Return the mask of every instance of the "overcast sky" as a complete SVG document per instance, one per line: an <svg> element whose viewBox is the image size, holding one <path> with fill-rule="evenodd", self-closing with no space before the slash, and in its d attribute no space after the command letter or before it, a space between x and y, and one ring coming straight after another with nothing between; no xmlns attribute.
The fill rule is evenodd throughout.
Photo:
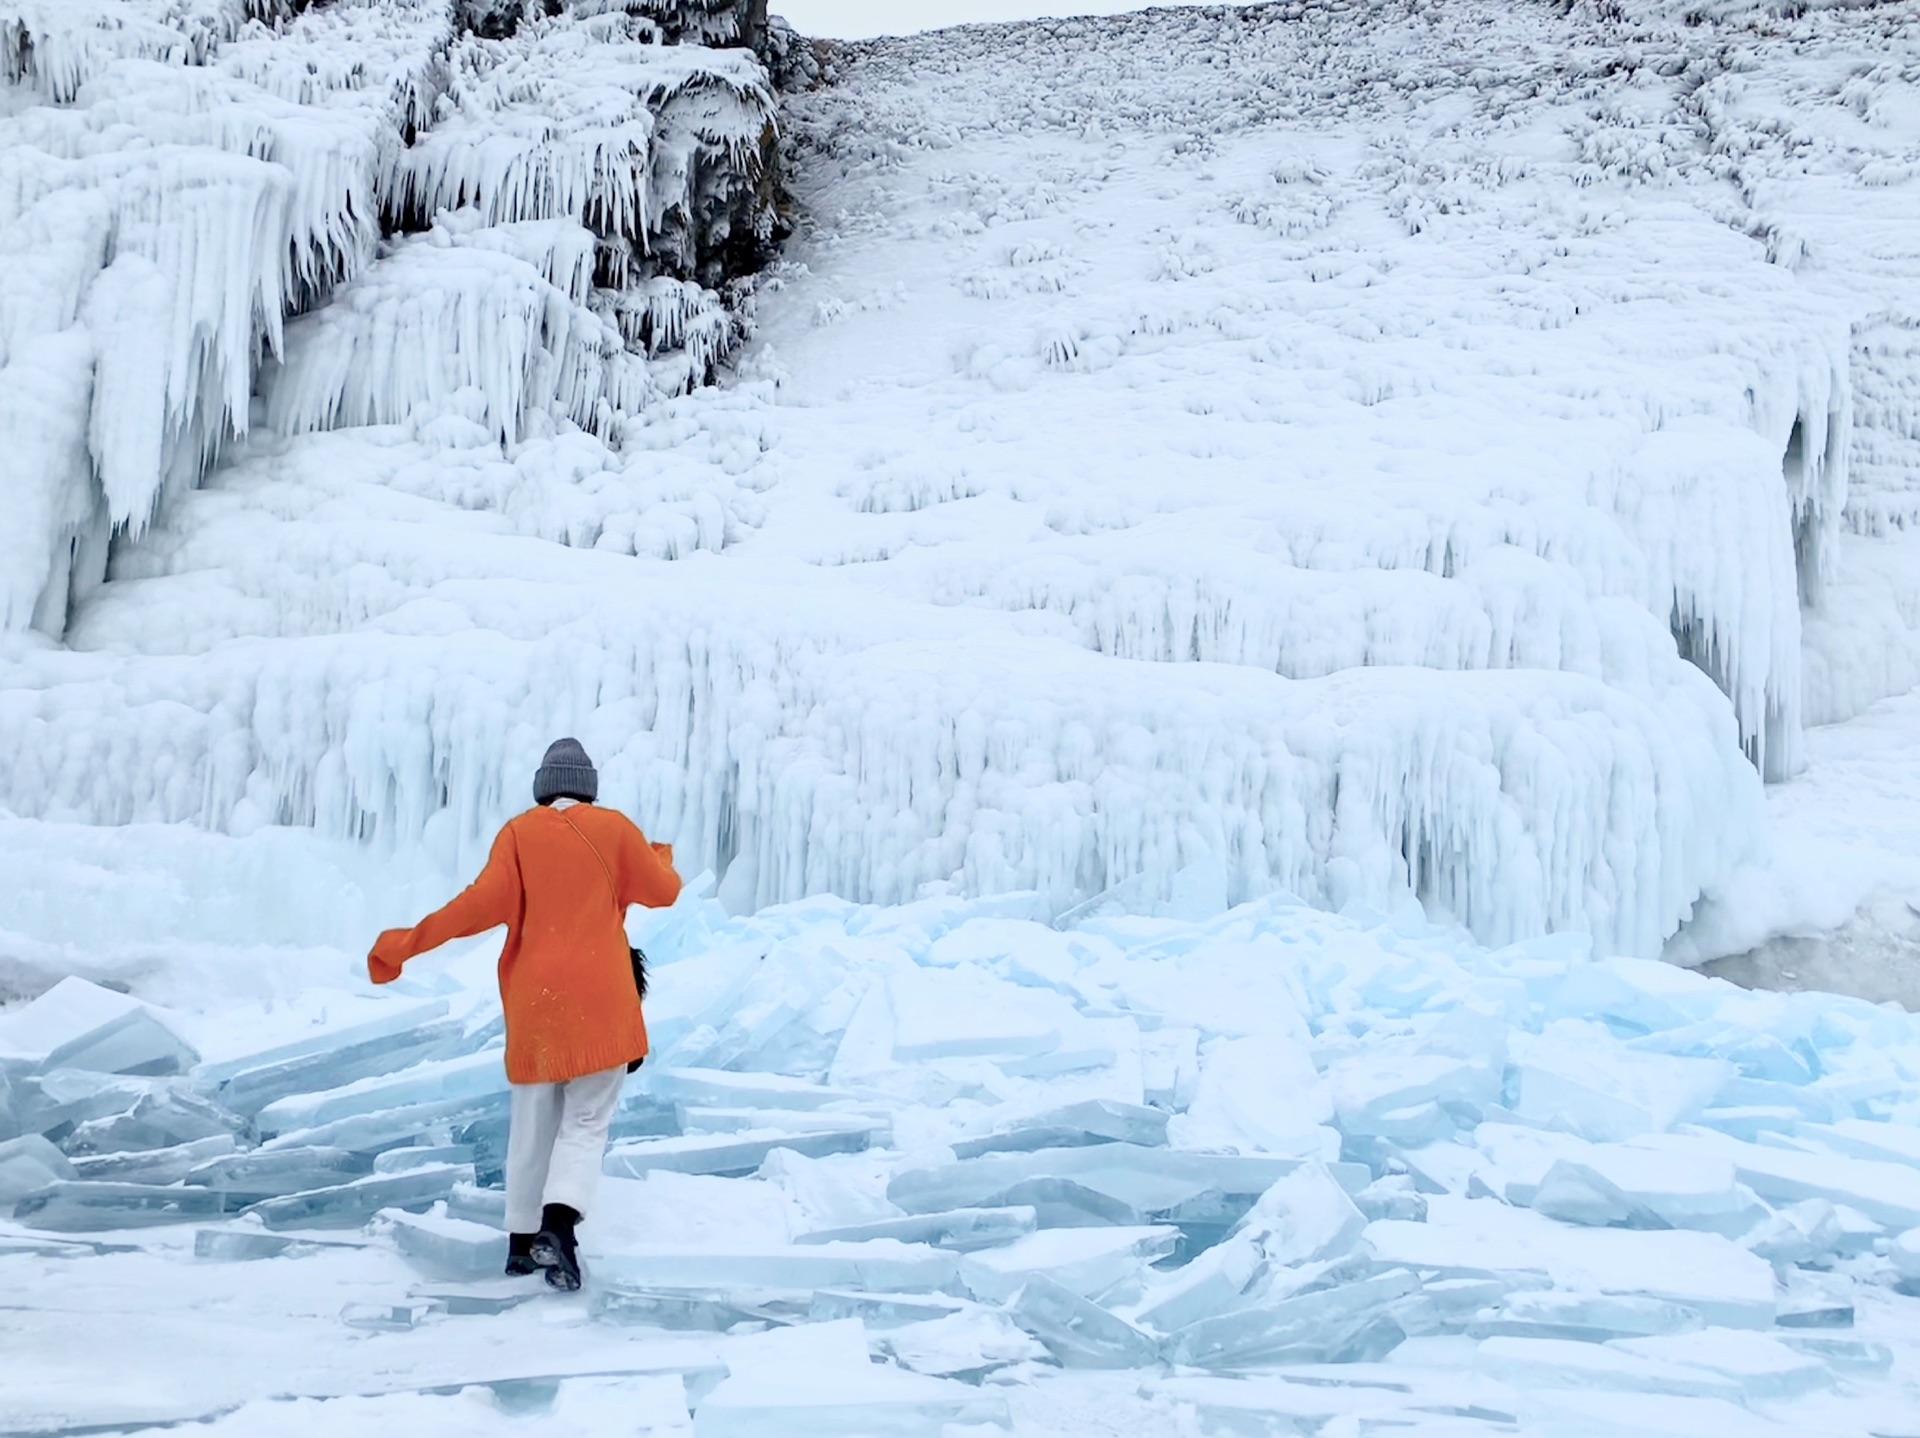
<svg viewBox="0 0 1920 1438"><path fill-rule="evenodd" d="M771 0L770 9L790 21L801 34L842 38L862 38L882 34L900 34L964 23L1029 19L1045 16L1111 14L1149 8L1145 0ZM1158 4L1219 3L1219 0L1156 0Z"/></svg>

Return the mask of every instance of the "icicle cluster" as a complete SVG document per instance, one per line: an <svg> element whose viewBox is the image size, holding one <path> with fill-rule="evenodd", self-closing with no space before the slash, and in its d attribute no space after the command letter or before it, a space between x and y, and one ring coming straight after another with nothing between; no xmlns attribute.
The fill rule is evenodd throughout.
<svg viewBox="0 0 1920 1438"><path fill-rule="evenodd" d="M0 496L17 518L0 544L0 629L64 633L71 605L101 580L116 534L139 537L170 489L196 486L225 441L248 432L257 384L270 422L286 432L402 419L413 405L477 386L489 427L505 442L522 437L533 414L614 434L618 415L707 378L739 333L713 291L694 285L663 323L635 328L629 351L617 313L658 308L649 283L718 282L754 261L771 234L773 99L753 51L660 43L665 37L738 39L741 27L702 7L691 26L661 28L659 13L588 6L515 24L497 40L467 34L455 0L345 0L314 7L277 0L0 0L0 72L19 102L0 121L0 398L11 444L0 460Z"/></svg>

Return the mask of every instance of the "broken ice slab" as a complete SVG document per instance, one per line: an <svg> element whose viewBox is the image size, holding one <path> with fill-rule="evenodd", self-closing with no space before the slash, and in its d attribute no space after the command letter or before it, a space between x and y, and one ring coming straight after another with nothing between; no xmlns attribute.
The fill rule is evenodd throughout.
<svg viewBox="0 0 1920 1438"><path fill-rule="evenodd" d="M1270 1375L1226 1376L1181 1376L1150 1380L1141 1387L1142 1396L1192 1407L1201 1433L1266 1438L1270 1435L1330 1433L1405 1434L1436 1438L1475 1438L1513 1432L1517 1412L1516 1395L1505 1386L1455 1368L1438 1369L1358 1364L1338 1368L1304 1367Z"/></svg>
<svg viewBox="0 0 1920 1438"><path fill-rule="evenodd" d="M786 1325L810 1319L813 1294L803 1289L736 1287L607 1287L595 1284L591 1312L596 1322L638 1325L678 1331L727 1332L742 1324Z"/></svg>
<svg viewBox="0 0 1920 1438"><path fill-rule="evenodd" d="M1777 1301L1776 1328L1792 1330L1852 1328L1855 1318L1854 1285L1852 1278L1842 1273L1825 1273L1788 1267L1782 1271L1781 1293Z"/></svg>
<svg viewBox="0 0 1920 1438"><path fill-rule="evenodd" d="M1518 1291L1505 1296L1496 1308L1479 1315L1466 1328L1468 1335L1477 1339L1497 1337L1555 1338L1589 1342L1684 1332L1705 1326L1695 1309L1652 1298L1546 1289Z"/></svg>
<svg viewBox="0 0 1920 1438"><path fill-rule="evenodd" d="M263 1151L308 1147L334 1147L370 1156L394 1147L443 1142L450 1128L459 1135L459 1141L481 1146L471 1137L472 1126L497 1118L503 1137L510 1096L505 1089L472 1097L442 1098L344 1118L312 1128L291 1130L272 1137L260 1145Z"/></svg>
<svg viewBox="0 0 1920 1438"><path fill-rule="evenodd" d="M1702 1111L1695 1120L1698 1125L1726 1133L1734 1137L1751 1141L1766 1133L1791 1132L1805 1122L1804 1114L1797 1108L1757 1105L1728 1105L1710 1107Z"/></svg>
<svg viewBox="0 0 1920 1438"><path fill-rule="evenodd" d="M946 1251L887 1240L865 1242L742 1248L681 1248L620 1253L601 1259L595 1270L602 1287L642 1289L739 1288L812 1290L849 1289L899 1293L959 1291L958 1256Z"/></svg>
<svg viewBox="0 0 1920 1438"><path fill-rule="evenodd" d="M1362 1053L1338 1060L1326 1071L1335 1106L1335 1122L1345 1135L1377 1135L1401 1143L1424 1143L1453 1131L1456 1110L1466 1122L1477 1122L1480 1111L1501 1097L1501 1071L1483 1062L1442 1054L1385 1051Z"/></svg>
<svg viewBox="0 0 1920 1438"><path fill-rule="evenodd" d="M1852 1337L1841 1337L1819 1334L1783 1333L1778 1338L1789 1349L1819 1360L1836 1372L1882 1375L1890 1370L1893 1360L1892 1350L1884 1344Z"/></svg>
<svg viewBox="0 0 1920 1438"><path fill-rule="evenodd" d="M1083 1296L1097 1297L1131 1280L1138 1282L1144 1268L1173 1254L1179 1235L1172 1227L1145 1227L1055 1228L1032 1233L1005 1247L970 1254L961 1259L961 1273L971 1294L985 1302L1005 1302L1034 1276L1045 1276Z"/></svg>
<svg viewBox="0 0 1920 1438"><path fill-rule="evenodd" d="M1162 1027L1142 1034L1143 1096L1148 1104L1172 1111L1190 1107L1198 1083L1200 1068L1198 1049L1200 1034L1197 1029L1181 1027Z"/></svg>
<svg viewBox="0 0 1920 1438"><path fill-rule="evenodd" d="M1817 1198L1856 1209L1895 1230L1920 1225L1920 1168L1908 1164L1801 1151L1715 1136L1702 1145L1705 1153L1731 1161L1739 1181L1770 1203L1788 1203ZM1642 1140L1645 1146L1665 1153L1695 1147L1705 1137L1688 1134Z"/></svg>
<svg viewBox="0 0 1920 1438"><path fill-rule="evenodd" d="M1752 1191L1739 1184L1732 1162L1714 1155L1640 1148L1629 1145L1597 1144L1577 1159L1560 1159L1549 1169L1529 1204L1538 1212L1563 1221L1582 1224L1703 1229L1732 1237L1743 1235L1768 1215Z"/></svg>
<svg viewBox="0 0 1920 1438"><path fill-rule="evenodd" d="M219 1196L205 1189L77 1180L55 1182L18 1200L13 1210L16 1220L32 1228L58 1232L87 1232L155 1226L218 1217L223 1213Z"/></svg>
<svg viewBox="0 0 1920 1438"><path fill-rule="evenodd" d="M1372 1276L1245 1306L1194 1322L1174 1335L1169 1354L1175 1362L1198 1367L1239 1367L1291 1362L1332 1362L1381 1357L1406 1336L1390 1316L1393 1304L1419 1292L1420 1278L1405 1269L1392 1269Z"/></svg>
<svg viewBox="0 0 1920 1438"><path fill-rule="evenodd" d="M1881 1122L1856 1118L1844 1118L1830 1124L1800 1122L1794 1129L1794 1136L1849 1157L1904 1163L1920 1168L1920 1127L1910 1123Z"/></svg>
<svg viewBox="0 0 1920 1438"><path fill-rule="evenodd" d="M24 1060L7 1058L4 1053L0 1053L0 1143L20 1136L23 1131L23 1111L29 1102L29 1086L32 1082L28 1075L29 1066Z"/></svg>
<svg viewBox="0 0 1920 1438"><path fill-rule="evenodd" d="M433 999L401 1006L396 1004L375 1018L333 1028L317 1028L297 1040L201 1063L193 1072L196 1080L218 1086L245 1072L262 1070L280 1064L408 1032L447 1015L450 1006L445 999Z"/></svg>
<svg viewBox="0 0 1920 1438"><path fill-rule="evenodd" d="M203 1164L234 1152L236 1146L232 1134L219 1135L158 1149L75 1158L73 1162L76 1177L89 1180L164 1185L179 1182Z"/></svg>
<svg viewBox="0 0 1920 1438"><path fill-rule="evenodd" d="M976 1307L932 1320L892 1329L879 1336L875 1346L901 1367L911 1372L978 1382L988 1374L1007 1365L1045 1359L1049 1352L1004 1312Z"/></svg>
<svg viewBox="0 0 1920 1438"><path fill-rule="evenodd" d="M1415 1186L1410 1176L1389 1174L1371 1184L1352 1197L1355 1205L1367 1219L1397 1219L1416 1222L1424 1221L1427 1215L1427 1199Z"/></svg>
<svg viewBox="0 0 1920 1438"><path fill-rule="evenodd" d="M58 1181L77 1179L79 1175L66 1155L52 1142L36 1133L0 1143L0 1210L11 1211L12 1205L22 1198Z"/></svg>
<svg viewBox="0 0 1920 1438"><path fill-rule="evenodd" d="M862 1102L862 1097L849 1090L828 1087L806 1080L782 1075L695 1068L653 1068L649 1064L635 1081L636 1086L662 1104L702 1107L811 1110L835 1104Z"/></svg>
<svg viewBox="0 0 1920 1438"><path fill-rule="evenodd" d="M676 1110L678 1132L687 1136L704 1136L775 1131L796 1134L832 1133L855 1127L865 1127L870 1135L870 1146L891 1146L893 1129L891 1116L881 1114L818 1113L792 1110L727 1109L681 1106Z"/></svg>
<svg viewBox="0 0 1920 1438"><path fill-rule="evenodd" d="M1571 1227L1491 1199L1470 1200L1447 1197L1433 1200L1425 1224L1386 1220L1369 1223L1364 1237L1379 1263L1405 1266L1443 1277L1534 1271L1549 1276L1556 1286L1578 1292L1645 1295L1697 1310L1705 1322L1734 1327L1769 1328L1775 1314L1775 1279L1772 1265L1721 1235L1689 1230L1633 1230Z"/></svg>
<svg viewBox="0 0 1920 1438"><path fill-rule="evenodd" d="M903 1295L828 1288L814 1290L808 1315L814 1323L858 1318L867 1330L881 1330L941 1319L974 1307L968 1300L937 1294Z"/></svg>
<svg viewBox="0 0 1920 1438"><path fill-rule="evenodd" d="M275 1257L285 1252L296 1241L290 1238L249 1229L201 1229L195 1233L194 1257L204 1260L224 1262L255 1261Z"/></svg>
<svg viewBox="0 0 1920 1438"><path fill-rule="evenodd" d="M478 1277L502 1271L506 1256L506 1244L502 1233L496 1228L448 1216L443 1208L436 1212L414 1214L396 1210L383 1212L380 1216L389 1223L396 1248L405 1256L437 1275L452 1278Z"/></svg>
<svg viewBox="0 0 1920 1438"><path fill-rule="evenodd" d="M1162 1110L1097 1098L1041 1112L980 1137L958 1141L951 1146L957 1158L963 1160L994 1152L1028 1152L1041 1149L1077 1147L1118 1142L1147 1147L1164 1146L1170 1115Z"/></svg>
<svg viewBox="0 0 1920 1438"><path fill-rule="evenodd" d="M1008 1315L1023 1329L1037 1338L1063 1367L1117 1369L1146 1367L1158 1359L1160 1340L1043 1273L1034 1273L1024 1282L1008 1306Z"/></svg>
<svg viewBox="0 0 1920 1438"><path fill-rule="evenodd" d="M409 1298L438 1305L451 1316L494 1316L538 1298L544 1291L544 1285L529 1286L523 1277L462 1282L446 1281L421 1283L409 1291Z"/></svg>
<svg viewBox="0 0 1920 1438"><path fill-rule="evenodd" d="M342 1184L265 1200L248 1209L270 1228L356 1228L362 1226L382 1208L423 1208L446 1198L455 1184L474 1181L472 1165L440 1165L391 1175L374 1175Z"/></svg>
<svg viewBox="0 0 1920 1438"><path fill-rule="evenodd" d="M1070 1000L1054 992L1016 987L979 968L932 969L919 967L897 967L888 972L886 982L893 1020L892 1057L903 1063L966 1057L1019 1058L1050 1053L1060 1046L1062 1030L1081 1017Z"/></svg>
<svg viewBox="0 0 1920 1438"><path fill-rule="evenodd" d="M1030 1205L998 1208L975 1208L881 1220L862 1225L819 1230L796 1236L795 1242L805 1244L885 1238L908 1243L922 1243L959 1252L968 1252L1006 1244L1035 1231L1037 1224L1036 1212Z"/></svg>
<svg viewBox="0 0 1920 1438"><path fill-rule="evenodd" d="M70 1157L93 1156L174 1146L214 1136L234 1136L244 1131L244 1120L182 1083L163 1081L146 1085L122 1108L78 1123L61 1142ZM90 1110L106 1100L105 1094L97 1094L84 1106ZM59 1091L50 1081L42 1085L45 1092Z"/></svg>
<svg viewBox="0 0 1920 1438"><path fill-rule="evenodd" d="M71 975L22 1008L0 1018L0 1051L37 1062L42 1070L69 1068L95 1072L160 1076L182 1073L199 1061L197 1052L150 1005Z"/></svg>
<svg viewBox="0 0 1920 1438"><path fill-rule="evenodd" d="M1738 1384L1743 1402L1756 1402L1790 1397L1833 1386L1826 1364L1818 1358L1791 1349L1774 1337L1752 1331L1712 1328L1678 1334L1616 1340L1609 1347L1661 1362L1677 1363L1710 1372Z"/></svg>
<svg viewBox="0 0 1920 1438"><path fill-rule="evenodd" d="M1025 1184L1064 1181L1084 1183L1124 1205L1137 1188L1149 1210L1134 1209L1131 1221L1171 1212L1175 1207L1209 1194L1243 1198L1241 1212L1282 1177L1300 1167L1303 1160L1291 1157L1199 1153L1118 1142L1020 1153L996 1153L929 1167L903 1169L889 1182L888 1199L909 1212L935 1212L954 1208L1004 1206L1034 1201L1041 1209L1042 1227L1050 1225L1045 1203L1012 1195ZM1372 1179L1362 1165L1333 1165L1337 1177L1356 1191ZM1105 1218L1095 1214L1080 1222L1128 1221L1125 1217ZM1162 1190L1151 1198L1144 1196L1149 1183Z"/></svg>
<svg viewBox="0 0 1920 1438"><path fill-rule="evenodd" d="M791 1132L780 1130L755 1130L741 1133L644 1139L611 1146L603 1162L603 1172L620 1177L640 1178L657 1171L724 1176L753 1174L775 1149L787 1149L811 1158L866 1151L876 1133L870 1121L861 1119L813 1132Z"/></svg>
<svg viewBox="0 0 1920 1438"><path fill-rule="evenodd" d="M228 1211L236 1211L268 1199L311 1190L331 1188L368 1174L371 1162L365 1157L342 1149L317 1147L254 1151L215 1158L194 1168L186 1176L186 1183L219 1192Z"/></svg>
<svg viewBox="0 0 1920 1438"><path fill-rule="evenodd" d="M1523 1120L1571 1131L1596 1142L1624 1140L1638 1135L1660 1133L1692 1118L1720 1095L1720 1102L1731 1102L1723 1093L1733 1073L1732 1066L1721 1061L1638 1053L1626 1050L1601 1025L1559 1019L1539 1035L1516 1034L1512 1054L1513 1081L1518 1089L1514 1110Z"/></svg>
<svg viewBox="0 0 1920 1438"><path fill-rule="evenodd" d="M374 1157L372 1171L377 1174L395 1173L436 1164L473 1164L475 1155L471 1146L463 1144L423 1145L389 1149Z"/></svg>
<svg viewBox="0 0 1920 1438"><path fill-rule="evenodd" d="M1920 1281L1920 1227L1914 1227L1900 1234L1891 1243L1888 1255L1901 1278L1910 1281Z"/></svg>
<svg viewBox="0 0 1920 1438"><path fill-rule="evenodd" d="M249 1117L282 1098L331 1090L373 1076L396 1073L423 1062L451 1057L461 1048L464 1032L463 1020L446 1017L447 1003L443 1000L361 1024L350 1026L245 1058L200 1067L195 1077L218 1085L221 1101Z"/></svg>
<svg viewBox="0 0 1920 1438"><path fill-rule="evenodd" d="M469 1184L456 1184L447 1198L447 1211L449 1216L485 1224L501 1231L505 1230L506 1200L504 1190L480 1187Z"/></svg>
<svg viewBox="0 0 1920 1438"><path fill-rule="evenodd" d="M1837 1208L1823 1199L1808 1199L1766 1214L1740 1238L1745 1247L1777 1265L1791 1265L1815 1262L1837 1254L1847 1239Z"/></svg>
<svg viewBox="0 0 1920 1438"><path fill-rule="evenodd" d="M1720 1399L1739 1404L1746 1395L1742 1384L1724 1374L1689 1364L1661 1360L1623 1349L1619 1344L1599 1344L1560 1339L1497 1337L1482 1341L1474 1353L1473 1368L1484 1376L1525 1388L1585 1388Z"/></svg>
<svg viewBox="0 0 1920 1438"><path fill-rule="evenodd" d="M414 1300L403 1303L352 1302L343 1307L339 1318L347 1326L375 1332L403 1332L412 1330L434 1314L443 1311L440 1304L432 1300Z"/></svg>
<svg viewBox="0 0 1920 1438"><path fill-rule="evenodd" d="M264 1106L255 1116L256 1127L263 1137L333 1124L341 1120L380 1113L417 1104L441 1104L505 1094L508 1085L500 1053L490 1051L444 1060L421 1063L402 1071L360 1079L329 1090L291 1095Z"/></svg>
<svg viewBox="0 0 1920 1438"><path fill-rule="evenodd" d="M960 1382L910 1373L885 1365L790 1365L757 1366L726 1379L701 1403L695 1417L694 1438L849 1438L939 1438L945 1431L976 1432L982 1427L1012 1428L1006 1399Z"/></svg>

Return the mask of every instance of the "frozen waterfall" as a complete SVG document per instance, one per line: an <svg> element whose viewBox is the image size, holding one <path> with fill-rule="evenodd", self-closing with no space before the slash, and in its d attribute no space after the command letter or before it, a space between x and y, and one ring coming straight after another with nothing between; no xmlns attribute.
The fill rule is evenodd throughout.
<svg viewBox="0 0 1920 1438"><path fill-rule="evenodd" d="M1493 943L1566 928L1647 956L1767 842L1761 784L1798 768L1804 722L1866 685L1844 559L1850 500L1859 306L1796 271L1797 249L1726 199L1716 167L1661 105L1744 123L1720 89L1623 91L1600 58L1529 20L1475 69L1405 49L1404 17L1357 17L1338 40L1301 5L940 36L799 63L754 3L583 0L566 7L346 0L323 6L183 0L3 0L8 104L0 112L0 488L15 519L0 541L0 805L22 816L251 830L290 823L471 867L548 737L577 731L603 765L606 794L721 880L736 909L830 891L861 902L1030 888L1058 910L1111 887L1389 907L1411 895ZM777 99L755 43L777 34L784 72L833 80ZM789 206L771 178L780 145L797 161ZM1149 34L1166 62L1142 69L1130 47ZM785 256L746 275L796 222Z"/></svg>

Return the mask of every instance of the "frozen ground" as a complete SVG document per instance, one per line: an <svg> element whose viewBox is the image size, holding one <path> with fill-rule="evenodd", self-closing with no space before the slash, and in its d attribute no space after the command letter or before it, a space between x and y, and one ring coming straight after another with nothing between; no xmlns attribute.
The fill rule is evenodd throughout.
<svg viewBox="0 0 1920 1438"><path fill-rule="evenodd" d="M782 99L798 228L778 266L722 302L695 212L765 219L750 160L772 97L744 54L670 45L596 4L498 43L460 39L441 0L343 0L249 30L240 0L0 0L0 737L0 1137L2 1434L138 1431L205 1419L211 1432L898 1434L1910 1435L1920 1403L1920 1030L1906 1013L1823 994L1751 994L1654 959L1901 998L1920 887L1920 567L1920 73L1914 5L1283 4L933 35L838 52L835 84ZM659 962L655 1060L631 1091L579 1302L497 1283L501 1095L489 941L463 947L376 996L360 970L369 935L437 903L475 863L550 737L571 730L601 759L606 794L717 881L641 933ZM733 14L648 1L635 9L718 39Z"/></svg>
<svg viewBox="0 0 1920 1438"><path fill-rule="evenodd" d="M591 1281L579 1298L500 1278L504 1101L488 942L469 943L375 1000L354 982L354 913L315 917L305 955L265 948L250 1000L181 981L175 1006L152 1009L76 978L0 1020L1 1120L32 1135L0 1149L0 1184L18 1214L0 1233L8 1290L0 1432L149 1431L195 1419L219 1433L384 1431L975 1435L1276 1433L1869 1435L1906 1433L1920 1368L1920 1017L1826 994L1756 994L1652 960L1601 960L1564 937L1487 951L1407 910L1392 918L1265 900L1210 920L1089 913L1064 930L1038 921L1034 894L871 909L824 898L736 919L693 897L635 931L656 959L655 1055L629 1089L585 1241ZM166 879L238 880L256 841L215 839L110 881L148 889L189 962L233 967L219 922L165 907ZM297 851L313 887L352 897L360 854L314 840ZM131 1332L102 1387L97 1336Z"/></svg>

